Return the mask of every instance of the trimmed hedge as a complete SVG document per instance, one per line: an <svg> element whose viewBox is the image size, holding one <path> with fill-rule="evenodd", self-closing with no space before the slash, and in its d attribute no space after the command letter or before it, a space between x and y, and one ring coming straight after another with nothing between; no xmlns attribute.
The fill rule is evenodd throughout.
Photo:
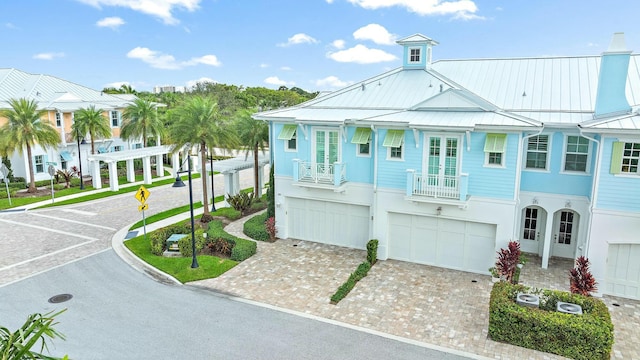
<svg viewBox="0 0 640 360"><path fill-rule="evenodd" d="M176 224L170 225L156 230L150 234L150 250L154 255L161 256L167 248L166 240L173 234L190 234L190 226L178 223ZM185 256L191 256L191 252L188 253L190 254Z"/></svg>
<svg viewBox="0 0 640 360"><path fill-rule="evenodd" d="M366 246L367 250L367 261L372 265L376 263L377 262L377 258L378 240L376 239L371 239L367 244Z"/></svg>
<svg viewBox="0 0 640 360"><path fill-rule="evenodd" d="M243 228L243 233L249 237L255 240L262 241L269 241L270 239L269 233L266 231L265 222L267 219L267 211L265 213L255 216L250 219L244 223Z"/></svg>
<svg viewBox="0 0 640 360"><path fill-rule="evenodd" d="M515 299L518 292L533 293L530 288L522 285L514 285L507 282L499 282L493 285L490 301L489 327L488 331L491 339L536 350L555 354L574 359L609 359L613 342L613 325L606 305L598 299L561 291L549 290L536 291L540 297L540 309L521 306L515 303ZM573 303L581 306L583 310L583 315L574 315L557 312L556 307L558 301Z"/></svg>
<svg viewBox="0 0 640 360"><path fill-rule="evenodd" d="M222 222L218 221L211 221L209 224L207 240L210 241L214 241L217 239L222 239L228 242L232 245L232 250L230 259L236 261L241 262L254 255L257 251L257 245L254 241L238 238L224 231Z"/></svg>
<svg viewBox="0 0 640 360"><path fill-rule="evenodd" d="M192 242L190 229L188 235L179 240L178 243L179 251L183 257L190 257L193 255L192 248ZM195 236L196 255L201 252L205 244L206 240L204 236L204 229L198 229L194 232Z"/></svg>
<svg viewBox="0 0 640 360"><path fill-rule="evenodd" d="M359 265L355 272L351 274L347 281L342 285L338 289L331 297L331 303L336 304L341 300L354 288L356 283L367 275L369 270L371 269L371 265L367 260Z"/></svg>

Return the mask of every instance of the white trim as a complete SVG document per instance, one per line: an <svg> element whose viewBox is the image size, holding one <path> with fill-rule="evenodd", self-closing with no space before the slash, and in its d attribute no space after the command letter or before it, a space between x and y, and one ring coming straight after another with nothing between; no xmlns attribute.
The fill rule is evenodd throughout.
<svg viewBox="0 0 640 360"><path fill-rule="evenodd" d="M287 152L292 152L297 153L298 151L298 137L297 135L298 131L298 127L296 127L296 129L293 135L291 140L285 140L284 141L284 151ZM289 147L289 142L292 140L295 140L295 149Z"/></svg>
<svg viewBox="0 0 640 360"><path fill-rule="evenodd" d="M591 161L592 145L592 141L584 136L572 134L564 134L564 141L562 151L561 167L559 173L566 175L574 175L591 176ZM567 153L568 139L569 136L573 136L586 139L588 141L587 146L588 146L587 153L586 166L584 171L573 171L565 170L565 166ZM576 154L581 154L579 153L573 153Z"/></svg>
<svg viewBox="0 0 640 360"><path fill-rule="evenodd" d="M506 151L501 153L497 152L485 152L485 160L483 166L483 167L490 168L506 168L505 161L505 157ZM492 154L497 154L495 153L503 155L501 157L501 164L490 164L489 161L489 155Z"/></svg>
<svg viewBox="0 0 640 360"><path fill-rule="evenodd" d="M552 150L552 143L553 133L541 133L528 138L527 137L525 145L526 147L524 150L524 160L522 164L523 168L522 169L523 171L546 172L550 172L550 161ZM539 137L542 136L547 136L548 139L547 144L545 169L539 168L527 168L527 156L529 151L528 148L529 141L534 137ZM541 151L536 151L534 151L541 154Z"/></svg>
<svg viewBox="0 0 640 360"><path fill-rule="evenodd" d="M397 148L399 147L387 147L387 153L386 160L389 161L404 161L404 153L405 155L404 143L402 143L399 148L400 148L401 153L401 157L392 157L391 155L391 151L393 148Z"/></svg>
<svg viewBox="0 0 640 360"><path fill-rule="evenodd" d="M421 64L424 55L422 52L422 47L420 46L410 46L412 47L407 47L407 64ZM411 53L412 50L418 50L418 60L416 61L412 61L411 58L412 54Z"/></svg>
<svg viewBox="0 0 640 360"><path fill-rule="evenodd" d="M356 148L356 157L369 158L371 158L372 147L372 143L371 138L367 144L369 145L369 152L367 153L361 153L360 150L360 146L364 144L355 144Z"/></svg>

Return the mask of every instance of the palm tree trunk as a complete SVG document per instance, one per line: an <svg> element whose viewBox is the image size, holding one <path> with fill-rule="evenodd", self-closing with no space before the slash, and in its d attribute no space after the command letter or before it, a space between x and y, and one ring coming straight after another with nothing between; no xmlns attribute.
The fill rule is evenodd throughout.
<svg viewBox="0 0 640 360"><path fill-rule="evenodd" d="M200 144L201 160L201 167L202 171L201 175L203 190L203 205L204 209L202 219L208 222L211 217L208 204L208 195L207 182L206 159L206 155L205 148L206 150L206 145L204 142Z"/></svg>
<svg viewBox="0 0 640 360"><path fill-rule="evenodd" d="M259 167L258 158L258 152L259 148L258 146L258 142L256 142L253 149L254 153L254 197L256 200L259 199L261 194L258 193L259 189L259 170L258 165Z"/></svg>
<svg viewBox="0 0 640 360"><path fill-rule="evenodd" d="M28 162L29 168L30 181L29 186L27 192L31 193L36 192L35 179L35 177L33 165L32 152L31 148L29 144L26 145L27 151Z"/></svg>

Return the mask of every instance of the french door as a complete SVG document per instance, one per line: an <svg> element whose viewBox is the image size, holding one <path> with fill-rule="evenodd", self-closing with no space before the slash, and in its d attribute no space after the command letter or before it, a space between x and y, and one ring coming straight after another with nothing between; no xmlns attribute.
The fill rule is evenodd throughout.
<svg viewBox="0 0 640 360"><path fill-rule="evenodd" d="M459 152L460 138L456 136L445 136L427 135L427 142L428 146L426 160L427 177L426 182L427 186L435 189L437 195L455 197L458 191L459 173Z"/></svg>
<svg viewBox="0 0 640 360"><path fill-rule="evenodd" d="M554 228L554 239L552 251L552 256L567 258L574 258L577 239L578 220L578 216L574 211L568 210L557 211L555 215Z"/></svg>
<svg viewBox="0 0 640 360"><path fill-rule="evenodd" d="M320 180L333 181L333 164L339 161L339 134L337 130L314 129L314 143L313 147L314 155L314 164L313 169L319 181Z"/></svg>

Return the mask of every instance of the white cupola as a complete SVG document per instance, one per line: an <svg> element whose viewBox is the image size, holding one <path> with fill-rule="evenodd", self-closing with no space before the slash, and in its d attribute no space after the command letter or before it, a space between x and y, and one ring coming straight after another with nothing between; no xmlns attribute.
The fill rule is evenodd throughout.
<svg viewBox="0 0 640 360"><path fill-rule="evenodd" d="M395 41L404 47L403 54L403 69L428 69L431 67L432 57L432 47L439 44L438 42L421 34L415 34L408 37Z"/></svg>

